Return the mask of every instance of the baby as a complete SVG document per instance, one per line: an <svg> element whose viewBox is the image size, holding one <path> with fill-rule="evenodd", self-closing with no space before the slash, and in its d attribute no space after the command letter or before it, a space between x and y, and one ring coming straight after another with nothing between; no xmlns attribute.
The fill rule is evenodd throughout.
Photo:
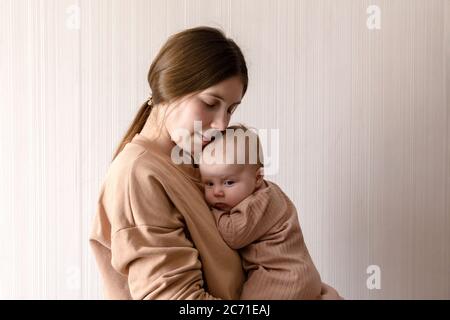
<svg viewBox="0 0 450 320"><path fill-rule="evenodd" d="M230 247L239 251L243 262L243 267L247 274L247 279L243 287L240 299L246 300L267 299L319 299L321 287L321 278L310 256L305 244L294 205L281 189L274 183L264 179L263 170L262 150L257 134L243 125L229 127L224 134L218 136L203 149L200 165L200 171L205 188L205 198L212 211L219 231L224 240Z"/></svg>

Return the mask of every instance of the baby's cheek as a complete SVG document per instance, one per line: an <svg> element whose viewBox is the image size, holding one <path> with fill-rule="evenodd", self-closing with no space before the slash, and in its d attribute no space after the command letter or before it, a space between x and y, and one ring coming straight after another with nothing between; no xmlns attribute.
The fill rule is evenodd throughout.
<svg viewBox="0 0 450 320"><path fill-rule="evenodd" d="M229 204L229 205L234 206L238 203L240 202L241 194L241 188L237 187L230 189L228 193L227 192L227 197Z"/></svg>
<svg viewBox="0 0 450 320"><path fill-rule="evenodd" d="M207 190L205 190L205 199L208 204L211 204L211 192Z"/></svg>
<svg viewBox="0 0 450 320"><path fill-rule="evenodd" d="M237 187L234 191L234 199L236 203L236 204L240 202L250 195L251 193L249 189L246 185L240 185L238 189Z"/></svg>

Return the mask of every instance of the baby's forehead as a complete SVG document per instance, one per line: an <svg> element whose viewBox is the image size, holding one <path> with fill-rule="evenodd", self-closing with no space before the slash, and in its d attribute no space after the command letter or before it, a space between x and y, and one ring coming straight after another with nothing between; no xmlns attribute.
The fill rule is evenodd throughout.
<svg viewBox="0 0 450 320"><path fill-rule="evenodd" d="M202 177L216 178L225 178L230 176L237 175L241 174L244 170L246 170L248 166L240 164L206 164L204 163L199 165L200 171Z"/></svg>
<svg viewBox="0 0 450 320"><path fill-rule="evenodd" d="M247 133L244 133L241 129L232 134L227 134L223 137L215 139L205 146L202 151L200 160L202 163L213 164L211 163L220 164L261 164L262 154L259 154L261 150L257 136L254 134L247 137ZM249 129L248 132L252 132Z"/></svg>

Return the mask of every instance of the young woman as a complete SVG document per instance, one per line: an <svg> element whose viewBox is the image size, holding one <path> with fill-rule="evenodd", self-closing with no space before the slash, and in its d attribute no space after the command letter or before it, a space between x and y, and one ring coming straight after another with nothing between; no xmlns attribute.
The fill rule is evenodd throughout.
<svg viewBox="0 0 450 320"><path fill-rule="evenodd" d="M206 27L200 27L183 31L170 37L164 45L150 67L148 79L152 95L142 106L117 150L102 187L91 235L90 242L103 280L105 296L112 299L238 299L245 279L239 255L225 244L216 227L214 219L203 197L203 191L198 168L192 164L173 162L174 146L181 150L188 150L191 158L197 157L192 141L201 141L201 145L206 145L216 130L222 131L228 126L230 118L246 92L248 80L246 64L242 52L234 42L217 29ZM335 290L324 284L322 290L323 298L340 298Z"/></svg>

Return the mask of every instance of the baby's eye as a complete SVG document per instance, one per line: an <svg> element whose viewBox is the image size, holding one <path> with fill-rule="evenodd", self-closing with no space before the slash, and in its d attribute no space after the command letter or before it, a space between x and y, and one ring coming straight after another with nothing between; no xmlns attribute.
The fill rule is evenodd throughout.
<svg viewBox="0 0 450 320"><path fill-rule="evenodd" d="M213 184L212 182L206 182L205 185L206 186L210 187L214 185Z"/></svg>
<svg viewBox="0 0 450 320"><path fill-rule="evenodd" d="M228 180L223 183L227 186L232 186L235 182L231 180Z"/></svg>

